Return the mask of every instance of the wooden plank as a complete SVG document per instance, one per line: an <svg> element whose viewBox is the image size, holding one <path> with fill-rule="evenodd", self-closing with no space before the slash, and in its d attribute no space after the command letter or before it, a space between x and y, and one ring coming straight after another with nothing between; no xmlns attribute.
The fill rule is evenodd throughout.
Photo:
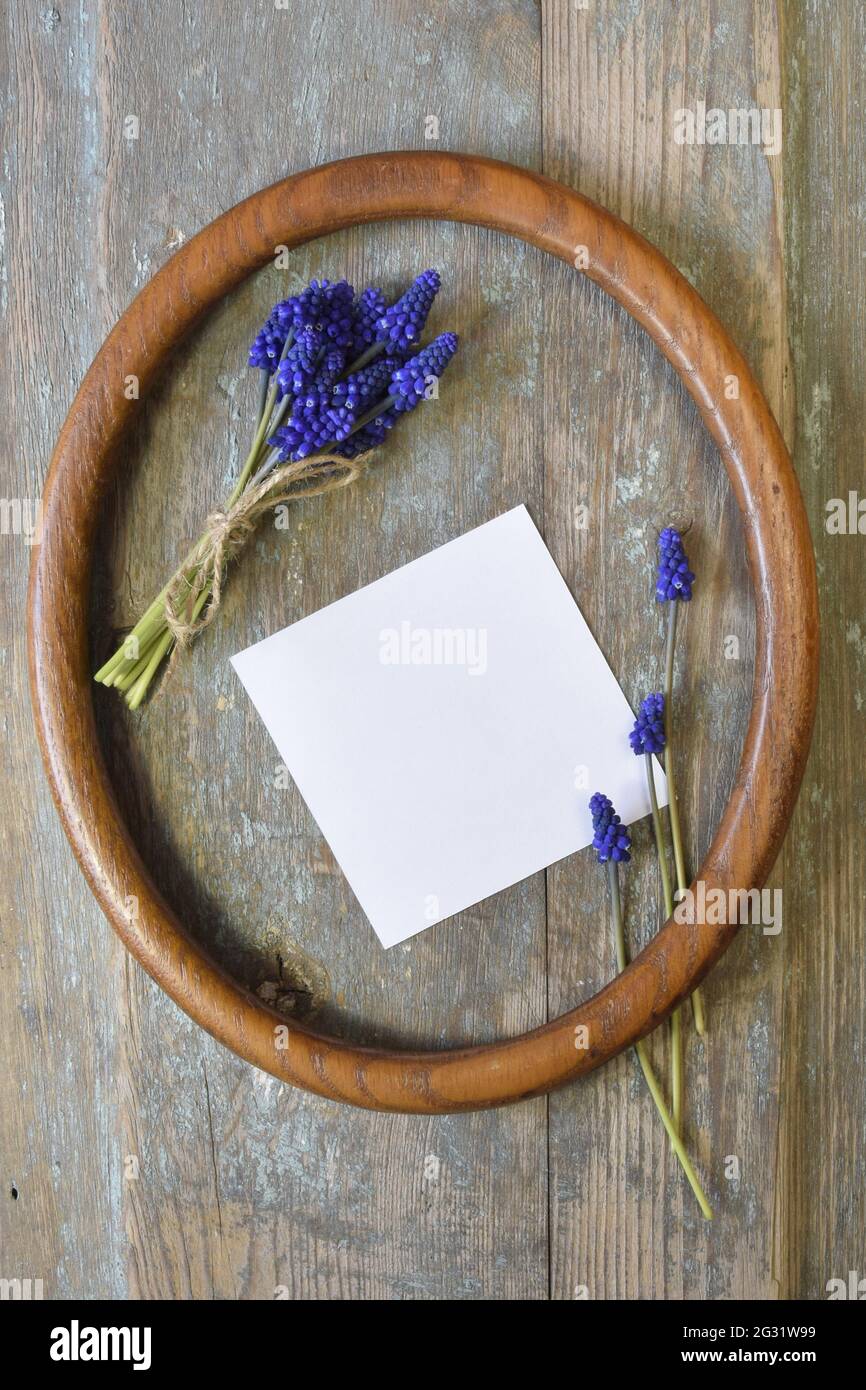
<svg viewBox="0 0 866 1390"><path fill-rule="evenodd" d="M544 366L547 541L633 703L661 684L661 617L652 599L656 531L673 519L692 522L688 547L700 579L683 628L678 722L686 755L680 777L693 866L709 840L733 777L744 732L752 674L753 616L736 511L721 466L690 401L639 330L596 291L564 273L558 279L550 316L562 350ZM663 249L731 327L786 425L784 300L779 183L760 149L677 145L673 137L674 111L704 98L709 106L781 105L775 12L749 4L724 14L700 0L673 9L610 1L589 6L552 2L542 6L544 169L617 211ZM774 1205L772 1167L778 1124L779 1030L787 943L747 930L706 986L711 1036L688 1044L688 1138L720 1216L708 1229L676 1167L632 1056L625 1056L586 1083L550 1098L552 1297L775 1297L771 1252ZM608 980L614 968L606 881L587 853L548 872L550 1010L559 1012ZM642 825L636 836L637 853L624 878L632 941L637 946L654 930L656 885L649 831ZM659 1068L666 1070L666 1029L651 1042ZM724 658L727 635L739 638L739 660ZM725 1158L739 1161L740 1180L726 1181ZM578 506L588 507L586 530L574 523Z"/></svg>
<svg viewBox="0 0 866 1390"><path fill-rule="evenodd" d="M827 532L828 502L864 497L862 443L866 421L863 391L866 306L866 135L864 131L866 16L861 5L786 7L784 86L789 136L785 147L786 211L785 226L790 338L796 385L795 461L813 526L823 613L822 688L811 761L784 859L784 906L788 952L780 1080L782 1119L776 1163L778 1171L776 1272L782 1297L827 1298L829 1280L866 1277L866 1206L863 1135L866 1116L862 1061L866 970L861 938L866 881L860 835L863 813L864 676L866 672L863 535Z"/></svg>
<svg viewBox="0 0 866 1390"><path fill-rule="evenodd" d="M105 511L94 606L98 624L123 623L147 600L238 467L256 394L244 348L273 301L315 274L341 274L396 290L428 263L440 266L446 286L435 324L461 330L465 348L439 403L401 430L378 473L343 495L298 509L288 533L264 530L232 581L224 612L162 699L128 722L111 693L99 701L99 721L121 803L163 888L222 960L252 987L275 986L288 1005L349 1036L438 1044L518 1032L545 1019L544 881L540 876L404 948L383 954L296 792L275 784L276 754L228 667L230 653L523 500L542 518L532 372L541 328L534 308L540 258L491 234L433 225L378 228L317 243L247 286L209 319L146 404ZM276 1086L212 1043L116 950L72 874L95 953L108 952L112 971L91 964L87 976L112 1024L108 1049L94 1046L87 1017L67 1030L67 1047L85 1049L110 1080L116 1111L98 1118L118 1133L100 1144L100 1178L123 1201L90 1232L75 1234L76 1250L100 1240L119 1286L133 1297L235 1297L536 1298L548 1291L545 1101L491 1114L429 1120L364 1115ZM528 0L466 9L445 0L419 15L410 5L339 4L309 5L301 13L220 5L143 14L131 5L101 11L86 101L74 90L63 121L46 116L65 150L63 129L88 130L99 164L72 176L70 198L90 198L97 238L91 252L104 320L112 319L176 245L224 207L292 168L361 149L424 145L426 116L439 117L439 141L539 165L538 14ZM66 349L64 371L71 390L87 359ZM79 1100L58 1087L51 1106L70 1117ZM69 398L64 392L46 421L46 449ZM63 17L50 36L60 62L68 43ZM55 832L50 862L69 863Z"/></svg>
<svg viewBox="0 0 866 1390"><path fill-rule="evenodd" d="M117 1158L114 1053L118 1028L110 980L121 950L110 940L69 853L43 779L27 694L24 602L30 551L12 513L5 513L0 548L0 626L4 776L0 784L0 906L3 925L0 1097L0 1244L3 1277L41 1280L44 1296L119 1296L125 1287L116 1244L103 1234L121 1228L121 1170ZM69 10L62 30L49 7L5 6L0 47L4 164L0 226L0 328L5 366L0 387L6 431L1 485L4 498L25 508L38 499L54 438L78 377L110 325L101 293L99 242L89 233L97 225L100 199L100 152L95 85L98 46L95 23Z"/></svg>

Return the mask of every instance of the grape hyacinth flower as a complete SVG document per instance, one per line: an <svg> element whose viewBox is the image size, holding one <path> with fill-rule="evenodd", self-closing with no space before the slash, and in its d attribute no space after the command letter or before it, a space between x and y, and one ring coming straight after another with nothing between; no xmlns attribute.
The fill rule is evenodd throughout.
<svg viewBox="0 0 866 1390"><path fill-rule="evenodd" d="M595 793L589 803L594 832L593 847L600 865L609 861L618 862L628 862L630 858L631 839L615 811L609 798L600 793Z"/></svg>
<svg viewBox="0 0 866 1390"><path fill-rule="evenodd" d="M665 746L664 719L664 696L659 692L646 697L642 703L632 731L629 737L632 749L637 754L656 754L663 751Z"/></svg>
<svg viewBox="0 0 866 1390"><path fill-rule="evenodd" d="M432 304L442 282L437 271L429 269L421 273L400 299L386 310L376 323L376 335L378 340L386 345L391 352L405 352L418 342L426 322Z"/></svg>
<svg viewBox="0 0 866 1390"><path fill-rule="evenodd" d="M281 359L289 334L293 335L296 301L290 298L275 305L268 318L252 343L249 354L249 365L272 373Z"/></svg>
<svg viewBox="0 0 866 1390"><path fill-rule="evenodd" d="M279 451L279 461L298 460L308 457L317 451L325 451L334 438L333 426L326 416L326 410L331 398L328 388L312 386L304 397L297 397L293 403L293 413L288 423L280 427L268 441L271 446Z"/></svg>
<svg viewBox="0 0 866 1390"><path fill-rule="evenodd" d="M290 421L277 430L269 442L278 453L278 461L304 458L330 445L338 446L377 417L385 430L391 428L399 416L412 410L429 395L431 382L442 375L457 350L458 340L456 333L442 334L406 364L393 357L377 359L336 384L331 391L314 386L296 400ZM340 450L344 457L357 457L360 450L353 447L350 451ZM375 438L381 442L381 431L375 431Z"/></svg>
<svg viewBox="0 0 866 1390"><path fill-rule="evenodd" d="M371 289L356 302L356 340L360 355L354 358L349 367L350 372L358 371L383 352L391 356L406 357L419 340L441 281L437 271L429 269L421 273L403 295L392 306L385 308L383 299L379 314L373 320L372 313L379 291Z"/></svg>
<svg viewBox="0 0 866 1390"><path fill-rule="evenodd" d="M335 446L334 452L349 460L353 459L382 444L396 420L391 412L385 412L381 415L373 418L344 441Z"/></svg>
<svg viewBox="0 0 866 1390"><path fill-rule="evenodd" d="M377 326L386 309L385 298L380 288L368 287L357 299L355 303L352 339L350 346L350 355L353 360L378 340L376 334Z"/></svg>
<svg viewBox="0 0 866 1390"><path fill-rule="evenodd" d="M692 597L692 585L696 577L690 569L680 533L674 528L664 528L659 537L659 561L656 594L658 602L673 601L690 601Z"/></svg>
<svg viewBox="0 0 866 1390"><path fill-rule="evenodd" d="M382 358L331 386L314 385L296 397L289 422L276 431L268 443L279 452L279 462L307 457L315 450L343 442L358 427L360 418L383 401L393 373L399 364L396 358Z"/></svg>
<svg viewBox="0 0 866 1390"><path fill-rule="evenodd" d="M347 358L347 350L340 348L326 348L316 375L319 383L324 386L333 385L344 372Z"/></svg>
<svg viewBox="0 0 866 1390"><path fill-rule="evenodd" d="M418 342L441 282L437 271L428 268L389 308L379 287L370 287L357 296L347 280L314 280L300 292L275 304L248 351L249 364L260 371L259 403L252 445L220 517L219 535L244 492L257 488L279 465L326 457L326 465L314 476L328 480L335 455L348 463L382 444L397 421L431 393L431 382L442 374L457 348L457 336L445 333L424 348ZM159 666L180 636L187 643L216 612L227 556L239 549L241 528L233 533L231 547L220 541L218 561L213 526L199 540L121 646L96 674L95 679L120 691L132 709L140 705Z"/></svg>
<svg viewBox="0 0 866 1390"><path fill-rule="evenodd" d="M341 432L335 434L335 439L344 439L355 426L360 416L370 410L374 404L388 394L393 376L399 365L399 359L392 357L384 357L353 373L335 386L328 415Z"/></svg>
<svg viewBox="0 0 866 1390"><path fill-rule="evenodd" d="M656 589L657 601L669 603L665 660L664 719L664 766L668 789L669 813L678 892L684 893L688 886L672 752L672 696L677 619L680 603L691 601L695 574L691 571L680 531L668 526L659 535L659 559ZM701 990L697 987L691 997L696 1030L702 1037L706 1032L705 1014Z"/></svg>
<svg viewBox="0 0 866 1390"><path fill-rule="evenodd" d="M317 352L325 344L331 348L347 349L352 342L354 323L352 311L353 288L346 282L313 281L301 294L277 303L252 344L249 355L249 364L272 373L276 370L294 340L306 332L308 342L312 341L310 334L316 334Z"/></svg>
<svg viewBox="0 0 866 1390"><path fill-rule="evenodd" d="M295 331L307 327L311 327L322 333L335 347L348 348L352 340L354 289L345 279L334 283L322 278L321 282L314 279L307 288L292 301Z"/></svg>
<svg viewBox="0 0 866 1390"><path fill-rule="evenodd" d="M614 928L617 968L621 974L629 965L619 884L619 862L628 862L630 841L608 797L597 792L591 799L589 805L593 820L594 836L593 844L599 863L606 864ZM713 1213L685 1147L669 1111L651 1062L645 1040L635 1043L635 1050L647 1085L674 1151L706 1219L712 1220ZM613 852L619 848L619 859Z"/></svg>
<svg viewBox="0 0 866 1390"><path fill-rule="evenodd" d="M390 393L393 398L394 409L399 413L410 411L427 396L432 379L440 377L457 350L458 339L455 333L446 333L439 336L419 353L394 372L390 385Z"/></svg>
<svg viewBox="0 0 866 1390"><path fill-rule="evenodd" d="M304 391L314 377L324 352L324 335L321 329L308 325L299 329L291 345L276 368L277 398L296 395Z"/></svg>

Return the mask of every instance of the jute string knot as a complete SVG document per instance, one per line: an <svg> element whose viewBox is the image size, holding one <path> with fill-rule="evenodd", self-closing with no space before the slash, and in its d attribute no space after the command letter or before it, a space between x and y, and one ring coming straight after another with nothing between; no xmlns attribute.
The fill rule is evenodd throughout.
<svg viewBox="0 0 866 1390"><path fill-rule="evenodd" d="M247 543L262 517L276 506L299 498L319 495L350 485L364 470L373 454L372 450L353 461L336 454L324 454L280 465L259 482L250 484L230 507L212 512L207 519L204 532L192 556L175 572L166 589L164 603L165 622L176 642L165 676L170 674L175 659L214 618L222 600L223 588L229 562Z"/></svg>

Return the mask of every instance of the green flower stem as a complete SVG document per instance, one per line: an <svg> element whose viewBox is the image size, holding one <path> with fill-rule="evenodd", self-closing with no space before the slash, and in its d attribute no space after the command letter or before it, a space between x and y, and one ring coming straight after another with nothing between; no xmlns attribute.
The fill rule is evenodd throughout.
<svg viewBox="0 0 866 1390"><path fill-rule="evenodd" d="M676 636L678 601L672 600L669 604L665 668L665 737L664 766L667 782L670 823L678 890L680 894L685 893L688 887L677 797L674 778L672 739L673 728L672 711L672 700L674 653ZM702 994L697 986L691 996L692 1006L696 1030L700 1036L705 1036L707 1029Z"/></svg>
<svg viewBox="0 0 866 1390"><path fill-rule="evenodd" d="M144 670L128 691L126 701L130 709L134 710L138 708L144 698L151 680L174 638L170 630L167 627L165 632L156 644Z"/></svg>
<svg viewBox="0 0 866 1390"><path fill-rule="evenodd" d="M142 673L128 691L127 703L133 711L140 706L146 694L153 676L175 640L173 633L167 627L158 640ZM191 621L195 622L210 595L212 587L209 583L198 597L192 609Z"/></svg>
<svg viewBox="0 0 866 1390"><path fill-rule="evenodd" d="M673 1149L698 1202L703 1215L708 1220L713 1220L713 1213L687 1152L675 1127L653 1069L645 1043L641 1041L635 1044L635 1050L646 1082ZM616 939L616 953L618 969L622 972L628 963L620 896L617 866L615 862L608 860L608 873Z"/></svg>
<svg viewBox="0 0 866 1390"><path fill-rule="evenodd" d="M651 806L653 826L656 844L665 910L670 918L674 910L672 890L665 849L663 827L658 804L653 772L653 755L645 754L645 761L647 782Z"/></svg>
<svg viewBox="0 0 866 1390"><path fill-rule="evenodd" d="M157 597L151 604L114 654L96 674L94 679L105 684L118 684L116 679L109 681L108 677L128 674L131 669L138 664L142 654L164 625L164 603L171 584L170 580ZM201 536L183 562L183 569L192 569L202 540ZM126 655L132 639L137 641L137 654Z"/></svg>
<svg viewBox="0 0 866 1390"><path fill-rule="evenodd" d="M682 1133L684 1090L684 1075L681 1008L678 1006L671 1015L671 1078L673 1123L678 1135ZM645 758L646 774L651 806L654 832L666 914L668 919L672 918L674 907L663 830L654 781L652 755L646 754Z"/></svg>
<svg viewBox="0 0 866 1390"><path fill-rule="evenodd" d="M269 389L264 414L257 429L249 452L234 487L227 500L224 510L228 510L237 500L243 491L258 460L267 435L272 427L271 417L276 399L276 376ZM277 413L280 417L280 409L284 413L288 397L284 399Z"/></svg>
<svg viewBox="0 0 866 1390"><path fill-rule="evenodd" d="M160 637L165 626L164 605L161 604L148 613L146 623L143 617L134 631L137 655L132 655L116 665L114 671L104 678L103 683L120 690L126 690L146 664L155 641ZM127 638L124 647L128 646L132 633Z"/></svg>
<svg viewBox="0 0 866 1390"><path fill-rule="evenodd" d="M139 620L131 632L113 655L96 673L94 679L102 683L117 685L117 675L125 677L140 664L141 658L155 639L161 640L164 627L164 604L172 582L169 581ZM240 474L225 506L226 511L235 503L245 487L262 451L265 437L269 431L276 394L276 384L269 388L264 415L259 424L251 447ZM199 537L180 567L193 572L203 537ZM137 655L128 654L130 638L138 640Z"/></svg>
<svg viewBox="0 0 866 1390"><path fill-rule="evenodd" d="M97 672L93 678L98 682L119 687L121 679L127 688L127 678L140 667L142 657L154 641L161 640L164 629L164 603L172 581L170 580L139 620L121 646ZM260 460L267 435L278 425L286 410L288 398L284 398L274 415L277 392L276 370L271 376L264 375L257 426L250 450L234 488L225 505L226 511L232 506L244 489L255 466ZM200 537L179 568L193 570L202 538ZM126 655L130 637L136 637L138 655ZM280 358L282 362L295 335L291 332L286 338Z"/></svg>
<svg viewBox="0 0 866 1390"><path fill-rule="evenodd" d="M146 668L156 637L141 650L138 662L128 671L124 673L119 673L105 682L124 694L131 687Z"/></svg>
<svg viewBox="0 0 866 1390"><path fill-rule="evenodd" d="M259 425L264 418L270 386L270 373L268 369L260 368L260 379L258 400L257 423Z"/></svg>

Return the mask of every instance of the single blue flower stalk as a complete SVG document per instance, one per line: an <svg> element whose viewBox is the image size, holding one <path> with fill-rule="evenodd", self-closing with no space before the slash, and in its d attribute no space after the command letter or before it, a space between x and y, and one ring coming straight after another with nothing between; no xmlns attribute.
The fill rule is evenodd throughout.
<svg viewBox="0 0 866 1390"><path fill-rule="evenodd" d="M273 376L294 341L295 331L292 325L294 300L286 300L274 306L273 310L251 345L248 361L251 366L259 368L260 374L256 431L270 420L276 396Z"/></svg>
<svg viewBox="0 0 866 1390"><path fill-rule="evenodd" d="M272 373L283 355L287 340L293 336L297 301L293 299L288 299L275 305L265 323L252 343L249 354L249 365Z"/></svg>
<svg viewBox="0 0 866 1390"><path fill-rule="evenodd" d="M671 527L663 529L659 537L659 563L656 590L657 601L669 604L665 660L664 721L665 740L664 765L668 791L670 824L678 891L680 895L687 891L688 886L672 754L672 699L675 645L679 604L691 600L695 574L691 571L679 531ZM691 999L696 1030L700 1036L705 1036L707 1030L702 994L699 987L692 992Z"/></svg>
<svg viewBox="0 0 866 1390"><path fill-rule="evenodd" d="M396 411L402 413L412 410L422 400L429 397L433 381L441 376L458 348L458 336L453 333L443 333L393 373L390 384L389 392Z"/></svg>
<svg viewBox="0 0 866 1390"><path fill-rule="evenodd" d="M437 270L429 269L421 273L396 303L383 311L373 325L373 340L350 365L349 372L356 372L365 366L378 355L387 350L389 355L406 355L419 341L434 299L441 285L441 280Z"/></svg>
<svg viewBox="0 0 866 1390"><path fill-rule="evenodd" d="M620 973L627 969L628 959L619 886L618 865L629 861L630 839L609 799L597 792L591 799L589 805L593 820L594 837L593 846L599 863L607 865L608 879L615 933L615 944L617 967ZM635 1043L635 1050L647 1085L676 1156L694 1193L704 1217L708 1220L713 1220L713 1213L691 1161L665 1102L663 1094L651 1063L645 1041Z"/></svg>
<svg viewBox="0 0 866 1390"><path fill-rule="evenodd" d="M654 756L664 751L666 742L664 727L665 702L662 693L648 695L643 701L629 737L633 753L644 758L666 918L672 918L674 907L662 821L656 793L653 764ZM671 1015L671 1082L673 1123L678 1134L682 1134L682 1125L684 1094L684 1074L681 1008L677 1007Z"/></svg>
<svg viewBox="0 0 866 1390"><path fill-rule="evenodd" d="M376 325L376 335L388 348L390 352L406 352L418 343L434 300L441 286L441 278L435 269L427 269L420 274L402 297L381 316Z"/></svg>
<svg viewBox="0 0 866 1390"><path fill-rule="evenodd" d="M352 341L354 289L346 280L332 282L322 278L321 282L314 279L303 292L290 302L293 310L293 325L296 331L309 327L324 333L334 346L347 349Z"/></svg>
<svg viewBox="0 0 866 1390"><path fill-rule="evenodd" d="M376 330L379 321L386 312L386 303L382 291L377 287L368 287L356 300L354 310L354 322L352 338L349 351L354 370L358 369L355 365L355 360L377 341Z"/></svg>

